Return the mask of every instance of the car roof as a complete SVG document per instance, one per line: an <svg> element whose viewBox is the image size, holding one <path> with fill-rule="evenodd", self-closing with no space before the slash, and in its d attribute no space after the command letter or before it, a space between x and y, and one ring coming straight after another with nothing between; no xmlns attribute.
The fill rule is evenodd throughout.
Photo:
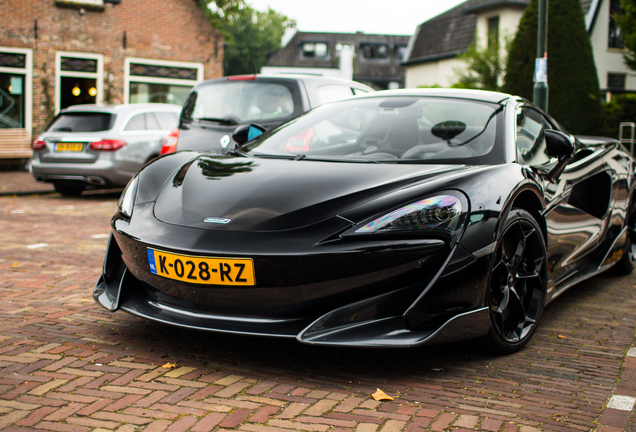
<svg viewBox="0 0 636 432"><path fill-rule="evenodd" d="M422 89L419 88L415 89L384 90L359 96L361 98L372 98L390 96L407 96L424 97L426 96L465 99L495 103L501 103L515 97L509 94L498 92L482 90L461 89L443 88L428 88Z"/></svg>
<svg viewBox="0 0 636 432"><path fill-rule="evenodd" d="M126 113L138 111L155 110L164 110L180 112L182 107L178 105L159 103L134 103L132 104L116 104L112 105L96 104L89 104L75 105L61 110L62 113L69 112L94 112L117 113Z"/></svg>
<svg viewBox="0 0 636 432"><path fill-rule="evenodd" d="M316 83L316 82L340 84L345 84L349 85L353 83L362 87L369 88L370 87L362 83L352 80L339 77L328 76L307 74L256 74L254 75L241 75L219 78L204 81L196 85L199 85L211 82L228 81L239 78L243 78L246 80L258 80L262 79L275 80L291 80Z"/></svg>

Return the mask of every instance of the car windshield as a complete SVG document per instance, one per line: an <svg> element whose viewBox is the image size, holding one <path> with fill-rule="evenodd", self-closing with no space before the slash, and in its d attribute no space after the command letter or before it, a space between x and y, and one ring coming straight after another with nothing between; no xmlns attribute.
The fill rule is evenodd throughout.
<svg viewBox="0 0 636 432"><path fill-rule="evenodd" d="M66 112L58 115L51 123L48 127L46 131L59 132L93 132L106 131L111 129L114 122L114 115L107 113L83 112Z"/></svg>
<svg viewBox="0 0 636 432"><path fill-rule="evenodd" d="M255 80L246 80L244 81L223 81L208 83L195 88L185 104L182 115L185 120L216 122L227 125L236 125L250 122L255 123L265 123L283 120L301 113L298 98L294 96L294 87L287 82L283 83L278 83Z"/></svg>
<svg viewBox="0 0 636 432"><path fill-rule="evenodd" d="M494 152L499 119L502 106L497 104L453 98L433 97L375 97L337 102L320 107L280 128L268 133L244 149L254 156L267 157L284 157L308 159L337 159L381 162L402 161L406 163L418 161L455 161L468 164L495 163L503 161L501 145Z"/></svg>

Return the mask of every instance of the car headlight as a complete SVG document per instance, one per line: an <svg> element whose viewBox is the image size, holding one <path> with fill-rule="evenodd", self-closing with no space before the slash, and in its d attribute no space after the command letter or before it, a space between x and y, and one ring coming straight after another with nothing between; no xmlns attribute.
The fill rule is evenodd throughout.
<svg viewBox="0 0 636 432"><path fill-rule="evenodd" d="M137 191L138 181L138 176L135 176L128 184L122 193L118 205L118 209L122 214L128 218L132 216Z"/></svg>
<svg viewBox="0 0 636 432"><path fill-rule="evenodd" d="M359 234L370 233L382 233L404 231L409 231L431 229L442 229L450 231L454 231L458 226L460 222L462 214L462 203L457 197L450 195L440 195L421 200L405 206L391 212L370 222L354 231Z"/></svg>

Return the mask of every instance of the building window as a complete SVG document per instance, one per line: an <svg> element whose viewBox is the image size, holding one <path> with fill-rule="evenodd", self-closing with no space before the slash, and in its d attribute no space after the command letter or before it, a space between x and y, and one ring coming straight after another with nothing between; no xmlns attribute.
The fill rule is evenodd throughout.
<svg viewBox="0 0 636 432"><path fill-rule="evenodd" d="M610 90L624 90L625 86L626 74L612 73L607 73L607 88Z"/></svg>
<svg viewBox="0 0 636 432"><path fill-rule="evenodd" d="M388 59L389 48L388 45L382 44L360 44L360 47L362 58L366 60L383 60Z"/></svg>
<svg viewBox="0 0 636 432"><path fill-rule="evenodd" d="M325 42L303 42L301 46L301 57L306 58L327 59L329 55L328 48L328 44Z"/></svg>
<svg viewBox="0 0 636 432"><path fill-rule="evenodd" d="M493 17L488 19L487 40L488 48L497 47L499 42L499 16Z"/></svg>
<svg viewBox="0 0 636 432"><path fill-rule="evenodd" d="M26 54L5 52L0 52L0 67L15 68L26 68Z"/></svg>
<svg viewBox="0 0 636 432"><path fill-rule="evenodd" d="M617 25L613 18L613 15L621 13L622 11L620 0L611 0L609 8L609 15L608 38L608 48L615 48L622 49L624 46L624 44L620 29Z"/></svg>
<svg viewBox="0 0 636 432"><path fill-rule="evenodd" d="M125 76L125 103L166 103L183 105L194 85L203 79L203 64L197 63L176 62L131 58L127 58Z"/></svg>
<svg viewBox="0 0 636 432"><path fill-rule="evenodd" d="M75 105L101 103L102 99L103 85L103 54L90 54L70 52L58 52L56 56L56 82L57 80L56 93L57 111Z"/></svg>
<svg viewBox="0 0 636 432"><path fill-rule="evenodd" d="M396 57L397 61L402 61L406 60L407 49L407 45L396 45L395 49Z"/></svg>
<svg viewBox="0 0 636 432"><path fill-rule="evenodd" d="M0 157L22 158L31 156L32 104L32 71L33 57L32 50L27 48L18 48L0 47Z"/></svg>

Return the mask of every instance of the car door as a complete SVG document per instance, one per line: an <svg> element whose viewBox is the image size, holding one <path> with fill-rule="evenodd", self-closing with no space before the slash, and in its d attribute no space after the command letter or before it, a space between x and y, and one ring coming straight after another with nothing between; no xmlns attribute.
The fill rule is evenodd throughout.
<svg viewBox="0 0 636 432"><path fill-rule="evenodd" d="M595 157L582 164L570 164L556 180L543 179L547 205L544 211L548 238L547 251L549 279L557 286L566 283L567 279L575 275L587 263L595 259L589 254L594 251L607 230L607 220L612 194L612 175L602 158ZM523 105L517 109L516 136L517 159L520 163L529 165L540 171L546 172L555 162L547 155L544 132L547 129L559 129L556 124L533 107ZM581 158L575 154L576 160Z"/></svg>

